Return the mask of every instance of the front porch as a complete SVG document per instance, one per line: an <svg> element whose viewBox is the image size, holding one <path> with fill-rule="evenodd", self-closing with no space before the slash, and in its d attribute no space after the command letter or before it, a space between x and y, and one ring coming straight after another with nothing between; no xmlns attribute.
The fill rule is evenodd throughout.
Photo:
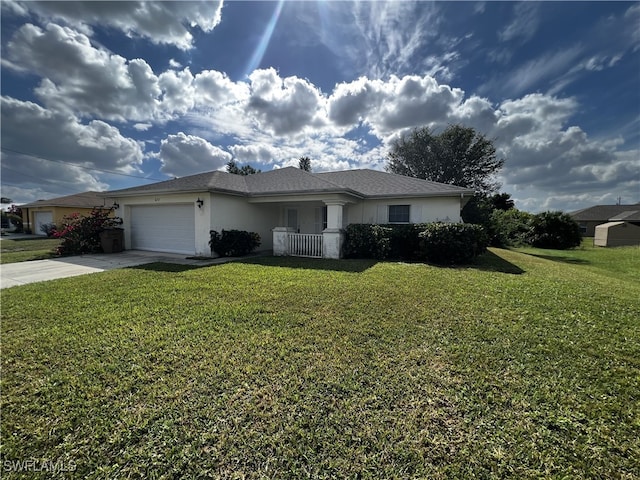
<svg viewBox="0 0 640 480"><path fill-rule="evenodd" d="M297 209L287 208L285 218L289 226L276 227L272 230L273 238L273 254L277 256L297 256L315 258L324 258L337 259L342 257L342 245L344 240L343 225L343 208L346 203L337 201L331 202L324 201L324 206L316 210L314 225L316 232L321 224L323 228L320 233L301 233Z"/></svg>

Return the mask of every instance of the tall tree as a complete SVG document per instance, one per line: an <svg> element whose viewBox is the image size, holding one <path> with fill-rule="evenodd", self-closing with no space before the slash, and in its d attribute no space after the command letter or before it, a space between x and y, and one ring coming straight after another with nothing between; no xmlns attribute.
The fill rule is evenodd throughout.
<svg viewBox="0 0 640 480"><path fill-rule="evenodd" d="M250 165L245 165L240 168L234 160L230 160L227 164L226 169L228 173L236 174L241 175L247 175L259 173L262 171L260 169L256 169Z"/></svg>
<svg viewBox="0 0 640 480"><path fill-rule="evenodd" d="M471 128L458 125L451 125L438 135L434 134L428 127L416 128L410 134L402 136L391 144L391 148L388 154L388 163L386 168L390 172L473 189L482 196L495 193L501 185L495 179L495 175L505 161L496 157L496 150L491 140Z"/></svg>
<svg viewBox="0 0 640 480"><path fill-rule="evenodd" d="M310 158L306 156L302 156L299 160L299 168L305 171L310 172L311 172L311 160Z"/></svg>

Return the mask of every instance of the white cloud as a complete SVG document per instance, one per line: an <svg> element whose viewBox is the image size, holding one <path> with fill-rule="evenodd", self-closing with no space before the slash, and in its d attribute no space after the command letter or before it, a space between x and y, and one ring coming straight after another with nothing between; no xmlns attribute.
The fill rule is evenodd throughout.
<svg viewBox="0 0 640 480"><path fill-rule="evenodd" d="M257 121L263 129L270 131L277 135L287 135L300 133L308 127L317 126L322 122L323 97L319 89L306 80L295 77L289 77L282 79L273 68L262 70L256 70L249 76L251 88L251 94L248 105L249 111L254 114Z"/></svg>
<svg viewBox="0 0 640 480"><path fill-rule="evenodd" d="M499 38L504 42L511 42L519 39L522 44L530 40L536 32L540 24L539 5L537 2L517 2L514 7L514 16L510 23L499 33Z"/></svg>
<svg viewBox="0 0 640 480"><path fill-rule="evenodd" d="M370 126L373 133L380 138L386 138L405 128L427 125L438 125L447 121L455 108L459 105L464 95L462 90L439 84L434 78L426 75L422 77L416 76L407 76L400 78L392 75L388 81L370 80L362 77L356 81L337 85L328 102L329 117L338 125L343 126L360 121Z"/></svg>
<svg viewBox="0 0 640 480"><path fill-rule="evenodd" d="M149 130L153 125L149 123L135 123L133 126L134 129L141 132Z"/></svg>
<svg viewBox="0 0 640 480"><path fill-rule="evenodd" d="M3 95L2 100L2 182L24 190L19 201L25 201L31 189L42 190L57 196L87 190L105 190L109 185L100 179L106 176L100 170L116 171L128 174L138 172L143 156L142 148L136 141L122 136L117 128L97 120L83 124L75 117L50 111L30 102L25 102Z"/></svg>
<svg viewBox="0 0 640 480"><path fill-rule="evenodd" d="M45 109L34 103L21 101L10 97L2 96L2 147L47 158L92 167L133 172L142 161L143 156L141 148L138 142L122 136L117 128L98 120L92 120L84 125L75 117Z"/></svg>
<svg viewBox="0 0 640 480"><path fill-rule="evenodd" d="M168 70L160 75L158 83L163 93L161 109L169 113L174 114L183 115L194 108L194 97L195 89L193 85L194 78L189 69L190 68L186 68L179 72L172 70Z"/></svg>
<svg viewBox="0 0 640 480"><path fill-rule="evenodd" d="M152 43L173 45L183 50L189 50L192 46L193 37L188 28L198 27L206 33L212 30L221 22L222 1L179 2L137 1L97 2L43 2L15 2L13 9L15 13L24 14L30 11L36 14L44 21L53 20L66 23L88 34L92 32L90 26L100 25L108 26L119 30L131 37L141 37L149 39Z"/></svg>
<svg viewBox="0 0 640 480"><path fill-rule="evenodd" d="M219 169L231 160L232 155L218 147L211 144L202 138L180 132L175 135L170 135L165 139L162 140L160 149L158 156L163 164L161 170L165 173L172 176L181 176L210 171Z"/></svg>
<svg viewBox="0 0 640 480"><path fill-rule="evenodd" d="M31 24L25 24L16 33L7 46L9 59L44 78L34 92L47 107L66 112L118 121L129 119L143 121L153 117L158 106L158 97L161 92L158 80L148 64L142 59L127 60L100 48L93 47L88 37L72 29L49 23L45 30Z"/></svg>

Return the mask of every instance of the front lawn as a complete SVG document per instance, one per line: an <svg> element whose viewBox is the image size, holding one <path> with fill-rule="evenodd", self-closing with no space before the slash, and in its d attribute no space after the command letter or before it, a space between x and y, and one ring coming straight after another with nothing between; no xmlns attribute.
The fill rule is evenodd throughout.
<svg viewBox="0 0 640 480"><path fill-rule="evenodd" d="M0 242L0 263L2 264L19 262L33 260L40 260L54 257L53 250L59 245L61 240L49 238L44 237L36 237L32 239L9 239L3 238Z"/></svg>
<svg viewBox="0 0 640 480"><path fill-rule="evenodd" d="M566 261L567 253L546 252L547 259L534 249L515 251L492 249L475 268L446 268L406 263L267 258L195 269L157 264L2 290L2 416L1 445L4 478L15 478L21 460L50 461L71 478L437 478L640 478L640 283L597 266L599 255L584 251L584 262ZM637 250L615 249L620 260ZM640 269L637 255L633 267Z"/></svg>

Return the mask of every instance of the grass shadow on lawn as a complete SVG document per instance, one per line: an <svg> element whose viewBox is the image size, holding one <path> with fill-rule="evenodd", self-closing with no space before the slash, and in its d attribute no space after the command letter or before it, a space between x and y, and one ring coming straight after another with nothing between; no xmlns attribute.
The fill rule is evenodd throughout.
<svg viewBox="0 0 640 480"><path fill-rule="evenodd" d="M565 263L579 265L587 265L593 263L587 260L573 257L565 256L560 256L537 254L526 252L522 252L528 255L547 260Z"/></svg>
<svg viewBox="0 0 640 480"><path fill-rule="evenodd" d="M201 268L212 266L210 264L204 265L178 264L173 263L157 262L150 263L127 267L131 269L143 270L161 272L178 273Z"/></svg>
<svg viewBox="0 0 640 480"><path fill-rule="evenodd" d="M279 267L334 271L360 273L365 271L374 266L378 261L374 260L348 259L332 260L334 259L322 259L298 257L285 257L264 256L238 260L235 262L239 263L259 265Z"/></svg>
<svg viewBox="0 0 640 480"><path fill-rule="evenodd" d="M256 258L237 260L240 263L279 267L324 270L359 273L364 272L378 263L378 260L364 259L342 259L338 260L320 259L296 257L279 257L269 256ZM431 264L428 265L438 268L469 268L511 274L521 274L526 272L519 267L505 260L492 252L489 251L477 258L475 263L466 265L454 266ZM384 261L393 263L399 260L390 259ZM408 263L425 264L422 262L403 262Z"/></svg>
<svg viewBox="0 0 640 480"><path fill-rule="evenodd" d="M485 271L490 271L518 275L525 273L525 271L516 265L506 260L489 250L488 249L485 253L476 258L474 263L465 267L470 268L474 268Z"/></svg>

